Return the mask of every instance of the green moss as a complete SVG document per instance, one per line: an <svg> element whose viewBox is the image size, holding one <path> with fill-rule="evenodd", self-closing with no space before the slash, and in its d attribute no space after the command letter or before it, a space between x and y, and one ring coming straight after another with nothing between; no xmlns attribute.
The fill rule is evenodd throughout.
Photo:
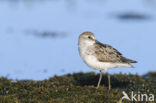
<svg viewBox="0 0 156 103"><path fill-rule="evenodd" d="M148 73L149 77L148 78L143 76L128 74L130 75L122 74L117 74L111 75L111 79L112 89L111 91L108 91L107 86L107 78L106 74L103 74L102 83L101 81L101 86L99 89L95 89L99 78L99 74L97 74L90 72L92 73L79 73L69 74L62 76L55 76L46 80L40 81L34 81L26 80L18 81L14 81L1 77L0 80L0 103L121 103L122 92L123 90L127 93L131 92L132 91L138 92L139 91L142 93L151 93L156 95L156 78L155 80L156 73L152 72ZM128 103L129 101L124 100Z"/></svg>

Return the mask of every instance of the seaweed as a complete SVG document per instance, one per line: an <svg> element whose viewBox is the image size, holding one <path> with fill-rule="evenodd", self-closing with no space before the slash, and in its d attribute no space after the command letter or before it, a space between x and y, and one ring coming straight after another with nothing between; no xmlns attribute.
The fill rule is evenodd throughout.
<svg viewBox="0 0 156 103"><path fill-rule="evenodd" d="M99 74L93 73L94 72L85 73L79 72L81 73L68 74L61 76L55 76L45 80L40 81L28 80L13 80L2 77L0 77L0 103L121 103L121 99L123 95L122 92L124 91L129 94L132 90L136 93L146 93L150 94L151 93L155 95L156 97L156 82L155 75L156 77L156 72L150 72L145 75L142 76L129 74L115 74L111 75L111 79L112 89L109 91L107 87L107 75L103 73L103 76L100 88L96 89L97 81L98 83ZM129 101L127 100L123 100L123 103L128 103ZM154 103L149 101L145 103Z"/></svg>

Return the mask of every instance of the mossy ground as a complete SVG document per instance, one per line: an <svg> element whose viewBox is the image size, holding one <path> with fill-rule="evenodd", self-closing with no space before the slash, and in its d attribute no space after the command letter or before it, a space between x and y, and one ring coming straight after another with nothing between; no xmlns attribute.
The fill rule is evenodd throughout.
<svg viewBox="0 0 156 103"><path fill-rule="evenodd" d="M151 93L155 95L156 97L156 73L148 73L148 75L144 76L133 75L129 74L128 75L124 74L117 74L111 75L111 78L112 90L108 91L107 86L107 78L106 74L103 74L103 78L101 83L101 87L97 89L96 88L97 83L99 78L99 74L97 74L90 72L92 73L79 73L69 74L61 76L55 76L46 80L38 81L25 80L19 81L13 81L9 79L1 77L0 80L0 103L122 103L120 102L122 95L123 97L122 93L123 89L126 93L133 91L137 93L139 91L142 93ZM124 100L124 103L129 103L129 101ZM150 102L148 103L152 103L154 102Z"/></svg>

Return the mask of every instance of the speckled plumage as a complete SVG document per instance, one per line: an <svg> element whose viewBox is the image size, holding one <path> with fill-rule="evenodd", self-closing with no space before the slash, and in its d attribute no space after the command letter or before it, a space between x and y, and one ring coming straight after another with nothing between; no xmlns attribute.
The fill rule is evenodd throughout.
<svg viewBox="0 0 156 103"><path fill-rule="evenodd" d="M96 40L95 44L94 45L94 50L97 57L99 61L104 62L120 63L136 63L136 61L128 59L124 57L123 57L121 53L111 46L107 44L103 44Z"/></svg>

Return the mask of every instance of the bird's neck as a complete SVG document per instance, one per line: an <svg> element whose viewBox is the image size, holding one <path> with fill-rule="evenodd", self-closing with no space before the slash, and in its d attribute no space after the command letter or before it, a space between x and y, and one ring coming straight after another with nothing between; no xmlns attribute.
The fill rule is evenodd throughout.
<svg viewBox="0 0 156 103"><path fill-rule="evenodd" d="M81 41L83 42L79 42L79 47L80 55L82 56L86 54L94 45L94 42L89 42L91 41L87 42L89 41Z"/></svg>

